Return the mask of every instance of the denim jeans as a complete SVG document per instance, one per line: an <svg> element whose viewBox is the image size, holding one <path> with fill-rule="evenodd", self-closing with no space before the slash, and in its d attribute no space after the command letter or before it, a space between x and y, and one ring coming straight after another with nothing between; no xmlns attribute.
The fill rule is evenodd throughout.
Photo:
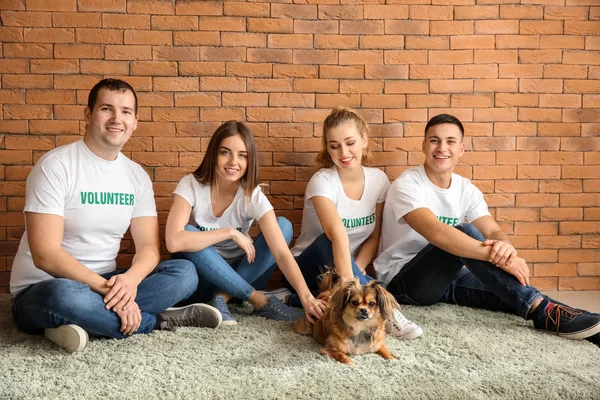
<svg viewBox="0 0 600 400"><path fill-rule="evenodd" d="M295 257L309 289L315 296L319 294L319 277L328 267L333 265L333 256L332 243L324 233L318 237L299 255ZM353 275L359 279L360 284L365 285L374 279L365 274L364 275L350 254ZM300 307L302 306L297 295L290 296L289 305ZM286 279L286 286L293 291L293 289Z"/></svg>
<svg viewBox="0 0 600 400"><path fill-rule="evenodd" d="M176 257L182 257L190 261L195 265L199 281L198 290L185 302L209 302L219 290L225 292L233 297L242 300L247 300L254 290L260 290L265 288L273 272L277 265L262 233L254 240L255 258L253 263L248 262L247 256L228 262L211 246L196 252L183 252L172 255ZM291 241L293 234L293 226L285 217L277 217L277 222L288 245ZM188 225L184 228L188 231L199 231L195 227Z"/></svg>
<svg viewBox="0 0 600 400"><path fill-rule="evenodd" d="M42 334L45 328L54 328L67 324L75 324L87 331L90 336L100 337L121 338L129 337L120 332L121 321L118 315L111 310L106 310L103 296L91 290L88 285L73 280L62 278L56 278L43 281L28 287L17 294L13 303L13 319L18 329L27 333ZM170 260L161 262L138 286L135 300L141 310L142 320L136 333L150 333L156 324L156 314L188 297L196 290L198 279L192 264L185 260ZM101 275L107 280L112 276L126 272L125 268Z"/></svg>
<svg viewBox="0 0 600 400"><path fill-rule="evenodd" d="M433 245L429 244L418 253L412 260L408 262L390 282L387 288L401 304L422 305L429 305L440 302L504 312L515 314L527 319L529 310L535 301L543 296L536 288L529 286L522 286L514 276L488 262L456 256ZM455 227L476 240L485 241L484 237L476 228L469 224L462 224Z"/></svg>

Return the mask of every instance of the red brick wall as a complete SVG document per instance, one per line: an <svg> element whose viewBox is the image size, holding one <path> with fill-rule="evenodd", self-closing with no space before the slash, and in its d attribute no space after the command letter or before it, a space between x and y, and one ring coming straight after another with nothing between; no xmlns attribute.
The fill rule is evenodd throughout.
<svg viewBox="0 0 600 400"><path fill-rule="evenodd" d="M0 291L7 291L9 271L23 228L24 181L34 162L48 150L80 138L83 131L82 114L88 91L102 76L121 76L139 91L141 124L123 151L134 160L144 165L154 179L161 224L165 221L176 182L198 164L212 132L225 119L247 120L258 138L262 176L270 185L271 199L279 212L300 226L303 193L319 143L320 125L332 106L345 105L359 109L371 125L376 164L393 179L408 166L419 164L422 129L430 116L447 111L466 121L468 149L459 172L470 178L484 191L492 212L531 265L535 284L544 289L600 289L600 5L597 0L387 0L340 0L298 0L299 5L284 1L102 0L0 0L0 8L0 264ZM126 254L133 246L125 239L123 249Z"/></svg>

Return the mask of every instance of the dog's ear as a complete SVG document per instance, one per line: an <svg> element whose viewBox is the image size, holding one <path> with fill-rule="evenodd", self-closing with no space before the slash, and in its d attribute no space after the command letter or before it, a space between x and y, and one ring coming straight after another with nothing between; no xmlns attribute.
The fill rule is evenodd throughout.
<svg viewBox="0 0 600 400"><path fill-rule="evenodd" d="M331 291L338 281L338 276L334 268L330 266L330 267L326 268L325 272L319 277L319 288L321 292Z"/></svg>
<svg viewBox="0 0 600 400"><path fill-rule="evenodd" d="M330 303L330 314L332 318L332 322L337 326L344 326L343 317L344 309L351 298L353 293L360 289L360 287L355 279L353 279L345 282L339 289L335 291L331 298Z"/></svg>
<svg viewBox="0 0 600 400"><path fill-rule="evenodd" d="M392 294L388 292L385 288L380 285L375 281L373 281L368 284L375 289L376 293L377 302L380 309L380 312L384 318L389 320L392 315L392 310L401 308L397 301Z"/></svg>

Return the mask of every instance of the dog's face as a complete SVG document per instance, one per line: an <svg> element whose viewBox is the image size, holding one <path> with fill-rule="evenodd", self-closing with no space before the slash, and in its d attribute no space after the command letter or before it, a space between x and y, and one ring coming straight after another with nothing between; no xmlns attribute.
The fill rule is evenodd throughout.
<svg viewBox="0 0 600 400"><path fill-rule="evenodd" d="M368 328L378 326L384 323L385 319L389 318L392 311L397 304L393 296L375 282L362 286L355 280L347 282L333 294L331 301L331 308L332 318L338 326L345 325L351 329L360 331Z"/></svg>

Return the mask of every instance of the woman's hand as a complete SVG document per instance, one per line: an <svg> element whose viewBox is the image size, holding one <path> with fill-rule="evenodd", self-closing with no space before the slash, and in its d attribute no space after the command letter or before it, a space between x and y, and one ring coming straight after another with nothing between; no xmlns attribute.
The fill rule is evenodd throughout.
<svg viewBox="0 0 600 400"><path fill-rule="evenodd" d="M304 299L301 299L302 304L306 315L307 320L311 323L314 323L323 316L327 305L325 301L320 299L317 299L311 294Z"/></svg>
<svg viewBox="0 0 600 400"><path fill-rule="evenodd" d="M255 256L255 249L252 240L248 237L235 229L231 228L233 232L232 231L232 236L231 240L232 240L246 253L249 264L250 263L254 262Z"/></svg>

